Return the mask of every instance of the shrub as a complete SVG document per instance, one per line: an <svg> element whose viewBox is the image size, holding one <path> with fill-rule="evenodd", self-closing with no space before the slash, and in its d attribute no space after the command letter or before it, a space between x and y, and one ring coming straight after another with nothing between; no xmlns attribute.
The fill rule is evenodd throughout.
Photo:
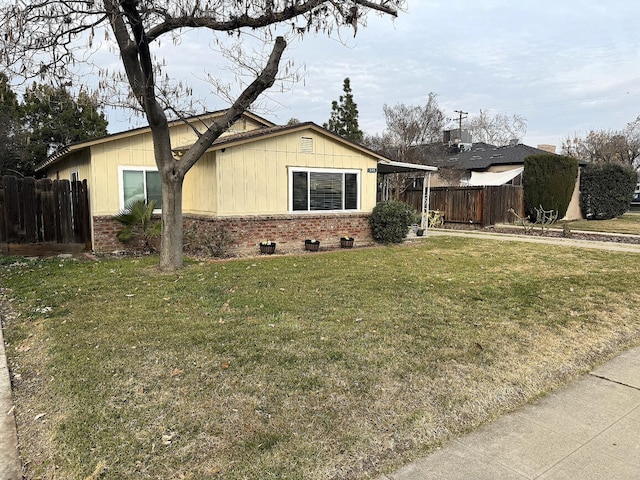
<svg viewBox="0 0 640 480"><path fill-rule="evenodd" d="M540 208L557 212L559 218L563 218L566 214L574 190L578 172L578 161L573 158L551 154L542 154L525 157L523 178L525 213L535 221L535 208Z"/></svg>
<svg viewBox="0 0 640 480"><path fill-rule="evenodd" d="M152 241L160 236L162 226L161 222L154 220L153 213L156 202L152 199L148 204L143 200L138 200L131 203L123 210L112 218L124 227L117 233L117 237L120 242L125 243L137 238L145 252L157 250Z"/></svg>
<svg viewBox="0 0 640 480"><path fill-rule="evenodd" d="M372 236L378 243L400 243L407 235L409 226L415 222L416 215L411 206L403 202L397 201L384 201L377 204L373 211L369 221L372 229Z"/></svg>
<svg viewBox="0 0 640 480"><path fill-rule="evenodd" d="M580 186L581 194L581 206L584 217L588 219L604 220L617 217L628 211L637 180L637 173L632 167L609 163L589 164L582 169Z"/></svg>

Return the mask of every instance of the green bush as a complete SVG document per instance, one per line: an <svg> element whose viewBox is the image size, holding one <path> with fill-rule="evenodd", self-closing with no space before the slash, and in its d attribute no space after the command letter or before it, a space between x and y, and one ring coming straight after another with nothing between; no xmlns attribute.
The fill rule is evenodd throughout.
<svg viewBox="0 0 640 480"><path fill-rule="evenodd" d="M369 221L372 229L372 236L378 243L400 243L407 235L409 226L415 222L416 215L412 207L403 202L397 201L384 201L377 204L374 208Z"/></svg>
<svg viewBox="0 0 640 480"><path fill-rule="evenodd" d="M574 191L578 172L578 161L573 158L551 154L542 154L525 157L523 178L525 213L535 221L535 209L541 206L545 210L553 210L558 213L559 220L565 216Z"/></svg>
<svg viewBox="0 0 640 480"><path fill-rule="evenodd" d="M582 169L580 187L581 193L581 205L583 216L587 219L601 220L615 218L623 214L629 209L631 200L637 180L637 173L632 167L609 163L602 164L589 164Z"/></svg>
<svg viewBox="0 0 640 480"><path fill-rule="evenodd" d="M112 218L124 227L117 233L118 240L123 243L129 242L133 239L138 239L144 251L155 251L156 249L153 240L160 236L162 225L160 221L154 220L153 212L155 207L156 201L152 199L148 204L143 200L138 200L131 203L123 210Z"/></svg>

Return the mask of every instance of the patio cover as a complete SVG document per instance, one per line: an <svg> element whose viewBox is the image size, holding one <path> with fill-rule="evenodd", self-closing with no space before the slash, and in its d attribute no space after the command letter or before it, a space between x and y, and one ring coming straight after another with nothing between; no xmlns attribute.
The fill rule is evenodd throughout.
<svg viewBox="0 0 640 480"><path fill-rule="evenodd" d="M432 172L436 172L438 167L416 164L386 160L378 162L377 172L384 176L382 197L384 201L389 199L389 194L388 181L385 175L397 173L417 173L421 172L424 174L421 219L421 228L428 230L428 220L429 204L431 177Z"/></svg>
<svg viewBox="0 0 640 480"><path fill-rule="evenodd" d="M437 171L437 167L424 165L401 162L387 160L378 162L378 173L385 174L398 173L425 172L433 172Z"/></svg>

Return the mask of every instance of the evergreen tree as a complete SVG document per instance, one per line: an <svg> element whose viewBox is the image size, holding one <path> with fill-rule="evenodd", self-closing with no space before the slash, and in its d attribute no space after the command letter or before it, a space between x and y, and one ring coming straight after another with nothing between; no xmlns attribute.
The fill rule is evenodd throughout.
<svg viewBox="0 0 640 480"><path fill-rule="evenodd" d="M20 108L17 97L9 85L9 79L4 73L0 73L0 175L13 175L21 173L21 164L22 148L24 144L24 139L22 126L20 116Z"/></svg>
<svg viewBox="0 0 640 480"><path fill-rule="evenodd" d="M343 85L344 95L340 96L338 101L333 100L331 115L329 121L322 126L327 129L337 134L346 139L356 143L361 143L363 139L363 132L359 129L358 120L358 112L357 105L354 101L349 78L345 78Z"/></svg>
<svg viewBox="0 0 640 480"><path fill-rule="evenodd" d="M107 135L107 121L104 114L99 109L97 100L85 92L81 91L76 100L65 87L55 87L48 85L38 85L34 83L25 93L23 107L23 121L28 133L28 144L25 150L25 166L32 169L43 161L52 153L63 146L71 143L83 141Z"/></svg>

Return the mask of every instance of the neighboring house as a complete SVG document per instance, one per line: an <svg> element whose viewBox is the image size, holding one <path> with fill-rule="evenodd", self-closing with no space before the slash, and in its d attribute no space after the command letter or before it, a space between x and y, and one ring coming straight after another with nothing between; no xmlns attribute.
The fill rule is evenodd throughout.
<svg viewBox="0 0 640 480"><path fill-rule="evenodd" d="M221 136L185 177L183 192L183 212L185 232L192 232L201 240L213 235L216 229L222 229L229 235L232 249L254 248L261 240L272 240L285 247L301 247L304 238L315 238L328 245L337 244L341 235L355 236L360 244L372 240L368 220L376 201L378 163L393 164L387 158L342 138L312 123L278 126L252 113L247 113L228 132ZM139 128L98 139L69 145L48 158L37 170L51 178L87 179L90 198L93 250L101 252L123 249L115 237L118 227L111 218L131 201L140 198L155 199L161 212L161 185L155 162L150 128ZM176 162L196 137L192 128L179 120L169 125ZM205 126L223 111L192 118L190 123Z"/></svg>
<svg viewBox="0 0 640 480"><path fill-rule="evenodd" d="M524 160L527 156L550 153L539 149L522 144L511 145L499 147L481 142L471 144L465 149L455 154L442 159L437 162L442 171L448 169L457 171L459 175L459 185L466 186L503 185L504 184L521 185ZM450 180L439 180L447 186L457 182Z"/></svg>
<svg viewBox="0 0 640 480"><path fill-rule="evenodd" d="M432 186L473 186L522 185L522 177L524 169L524 158L533 155L549 154L549 151L521 144L515 144L499 147L479 142L471 145L458 153L434 162L438 167L439 171L432 181ZM574 220L582 218L579 202L579 174L572 198L565 219Z"/></svg>

